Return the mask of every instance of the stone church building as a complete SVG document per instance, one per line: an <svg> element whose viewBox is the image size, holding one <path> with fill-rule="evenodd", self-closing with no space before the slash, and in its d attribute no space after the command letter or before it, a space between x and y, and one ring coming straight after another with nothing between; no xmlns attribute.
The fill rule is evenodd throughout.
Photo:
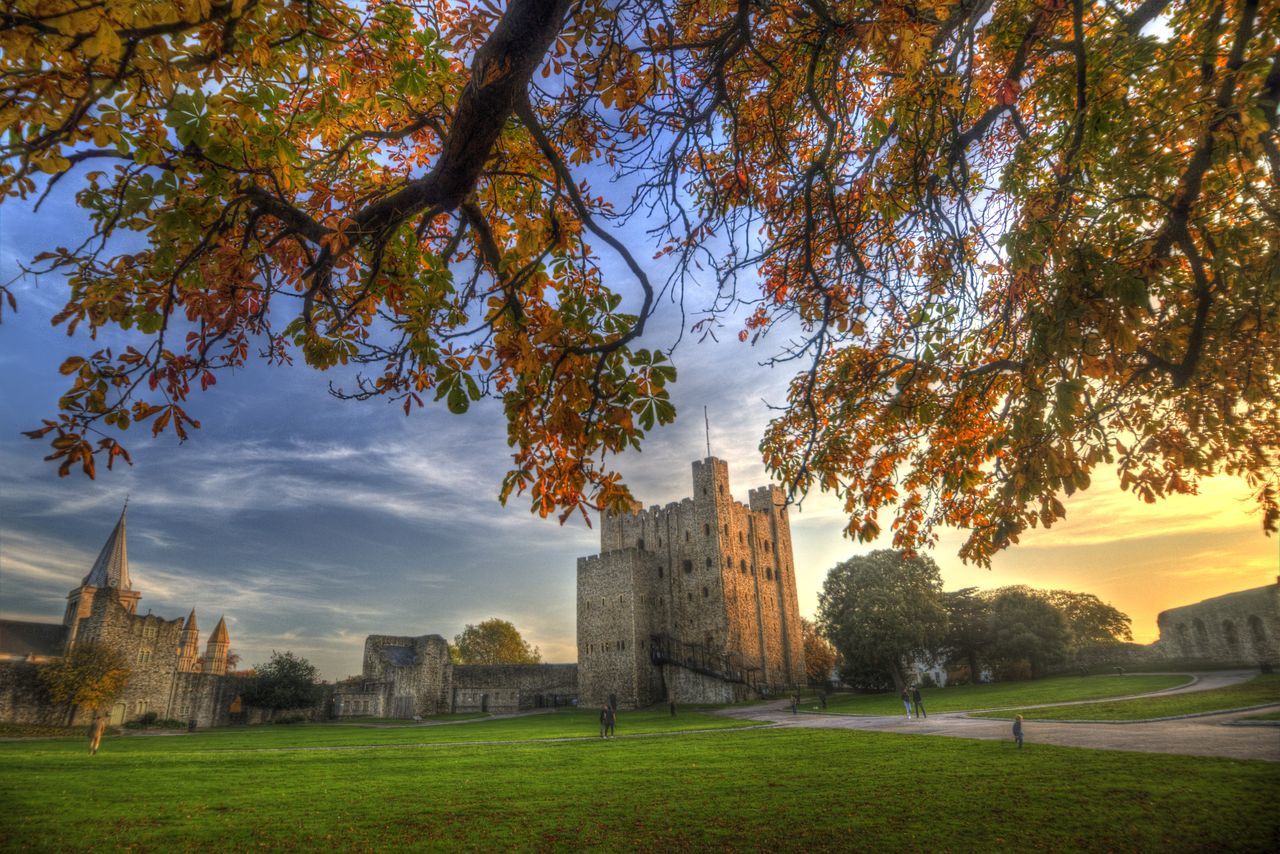
<svg viewBox="0 0 1280 854"><path fill-rule="evenodd" d="M115 726L153 711L161 718L196 721L201 726L229 723L238 707L239 680L226 675L230 640L224 619L220 618L200 655L199 634L194 608L185 620L137 614L141 593L133 588L129 573L126 519L127 506L81 584L70 592L61 624L0 619L0 720L23 723L66 723L65 711L42 704L35 676L36 666L59 659L76 642L95 642L118 649L131 672L126 688L109 711L109 722ZM79 709L74 722L88 721L89 713Z"/></svg>

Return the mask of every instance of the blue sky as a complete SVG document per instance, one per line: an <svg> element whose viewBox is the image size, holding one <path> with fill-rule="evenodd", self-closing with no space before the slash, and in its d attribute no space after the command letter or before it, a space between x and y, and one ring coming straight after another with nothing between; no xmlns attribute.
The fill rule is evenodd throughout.
<svg viewBox="0 0 1280 854"><path fill-rule="evenodd" d="M234 648L248 664L264 661L273 649L290 649L311 659L331 680L358 672L364 636L373 633L456 635L464 625L495 616L512 620L550 661L574 661L576 557L598 552L598 536L578 519L563 527L530 514L522 498L503 509L495 499L509 460L500 406L486 401L460 418L434 406L407 419L394 405L338 401L327 394L330 376L302 368L250 366L195 397L189 410L204 425L181 447L170 435L153 441L145 429L124 436L136 463L90 481L78 474L60 480L53 465L42 461L46 445L19 435L53 413L65 380L56 370L64 357L92 346L82 334L71 340L48 324L65 297L57 277L19 282L20 311L0 327L0 617L54 622L110 531L128 494L131 572L144 609L174 619L196 607L203 636L225 614ZM989 571L964 566L955 557L962 535L949 531L934 554L949 588L1022 583L1093 591L1132 615L1138 639L1154 639L1154 615L1163 608L1276 580L1278 541L1264 537L1241 484L1224 478L1207 483L1203 495L1146 507L1100 476L1093 489L1068 500L1069 518L1051 531L1032 532ZM756 349L737 342L734 327L715 342L683 341L674 357L681 376L672 394L681 417L618 462L635 495L646 504L678 500L690 492L690 461L705 454L702 406L710 408L712 453L729 461L732 489L739 499L766 479L756 449L772 404L783 402L787 373L758 366L776 340ZM812 616L823 577L835 562L876 547L842 540L840 509L826 497L813 496L792 517L801 612ZM0 208L0 273L7 281L36 252L75 240L83 220L61 192L37 215L10 202ZM681 319L677 307L664 302L644 344L665 348L675 340ZM627 240L642 261L648 253L639 227ZM691 311L705 299L695 292L686 298Z"/></svg>

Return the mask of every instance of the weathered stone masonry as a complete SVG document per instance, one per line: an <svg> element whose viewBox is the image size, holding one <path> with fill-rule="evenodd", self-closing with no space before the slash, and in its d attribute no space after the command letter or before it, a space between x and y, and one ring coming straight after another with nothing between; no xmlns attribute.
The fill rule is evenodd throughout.
<svg viewBox="0 0 1280 854"><path fill-rule="evenodd" d="M601 554L578 560L578 643L580 694L584 702L597 703L615 699L622 706L641 706L671 698L684 702L731 700L755 689L796 685L804 681L804 662L789 522L783 493L773 485L751 490L747 506L732 499L726 462L712 457L693 463L693 497L664 506L606 515L601 520Z"/></svg>

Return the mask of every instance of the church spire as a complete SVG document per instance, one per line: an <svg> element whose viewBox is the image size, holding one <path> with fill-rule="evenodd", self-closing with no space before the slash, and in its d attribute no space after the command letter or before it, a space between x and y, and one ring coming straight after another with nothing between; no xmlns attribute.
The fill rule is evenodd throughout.
<svg viewBox="0 0 1280 854"><path fill-rule="evenodd" d="M128 561L126 527L127 499L118 522L102 548L93 566L82 582L82 586L98 588L115 588L122 591L132 591L128 568Z"/></svg>
<svg viewBox="0 0 1280 854"><path fill-rule="evenodd" d="M229 646L229 634L226 627L224 617L221 616L206 645L206 651L202 668L203 672L221 675L226 673L227 657Z"/></svg>
<svg viewBox="0 0 1280 854"><path fill-rule="evenodd" d="M180 672L194 672L199 671L198 628L196 620L196 613L193 608L182 630L179 648L179 663L178 668Z"/></svg>

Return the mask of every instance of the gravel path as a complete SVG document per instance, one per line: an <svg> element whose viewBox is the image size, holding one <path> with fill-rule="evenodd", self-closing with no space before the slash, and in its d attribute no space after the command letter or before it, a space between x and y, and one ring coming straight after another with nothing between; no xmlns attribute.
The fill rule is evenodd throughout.
<svg viewBox="0 0 1280 854"><path fill-rule="evenodd" d="M1258 709L1173 720L1108 723L1024 721L1025 749L1032 749L1038 743L1087 748L1266 760L1280 762L1280 728L1232 726L1231 722L1266 711ZM825 715L812 713L792 715L786 700L749 708L723 710L722 714L759 721L773 721L784 727L844 729L1008 741L1013 749L1010 721L968 717L968 712L941 713L910 721L898 716ZM1191 674L1198 678L1189 685L1136 696L1152 696L1220 688L1253 677L1257 671L1228 671ZM1072 702L1046 705L1076 705Z"/></svg>

